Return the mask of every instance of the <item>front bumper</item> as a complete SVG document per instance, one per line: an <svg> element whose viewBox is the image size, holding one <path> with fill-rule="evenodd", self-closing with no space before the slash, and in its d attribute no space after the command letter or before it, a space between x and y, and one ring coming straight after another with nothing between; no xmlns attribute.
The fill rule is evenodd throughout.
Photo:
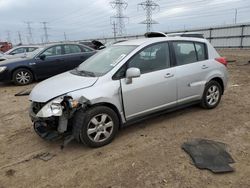
<svg viewBox="0 0 250 188"><path fill-rule="evenodd" d="M30 117L32 122L33 122L33 127L35 131L39 136L45 140L53 141L62 138L65 134L60 133L57 131L59 123L59 117L51 117L45 118L37 117L36 115L39 110L44 106L44 103L35 103L33 102L30 107L29 114Z"/></svg>
<svg viewBox="0 0 250 188"><path fill-rule="evenodd" d="M8 70L6 70L0 73L0 82L7 82L12 81L11 72Z"/></svg>

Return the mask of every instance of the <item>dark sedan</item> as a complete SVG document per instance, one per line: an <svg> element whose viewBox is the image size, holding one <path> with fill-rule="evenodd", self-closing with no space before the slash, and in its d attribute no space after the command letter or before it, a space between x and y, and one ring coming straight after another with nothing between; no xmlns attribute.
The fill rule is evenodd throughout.
<svg viewBox="0 0 250 188"><path fill-rule="evenodd" d="M13 81L17 85L26 85L31 83L32 81L47 78L60 73L73 69L97 52L95 50L86 46L78 44L68 44L64 43L62 44L58 44L50 45L43 47L39 48L32 53L24 57L20 58L7 60L0 62L0 82L4 82Z"/></svg>

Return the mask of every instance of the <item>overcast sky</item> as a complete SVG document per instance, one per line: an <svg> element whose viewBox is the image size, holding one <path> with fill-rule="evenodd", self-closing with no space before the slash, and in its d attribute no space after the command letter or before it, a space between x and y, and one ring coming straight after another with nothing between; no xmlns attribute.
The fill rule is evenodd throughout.
<svg viewBox="0 0 250 188"><path fill-rule="evenodd" d="M44 36L41 22L48 22L49 41L55 41L64 40L64 31L68 40L73 40L106 37L112 36L112 27L110 23L110 17L116 14L115 10L110 7L110 0L23 0L0 0L0 40L7 40L9 30L11 42L18 42L18 37L17 32L20 31L23 41L27 42L28 31L26 21L32 22L31 24L33 37L35 42L40 42ZM203 27L217 25L230 24L234 23L235 11L236 8L238 12L237 23L250 22L250 0L161 0L155 0L156 3L160 5L160 9L153 11L153 19L159 23L153 26L153 30L162 31L169 31ZM145 11L136 5L144 0L125 0L128 4L128 8L122 12L130 19L125 20L126 26L126 34L143 34L146 30L146 26L139 23L145 19Z"/></svg>

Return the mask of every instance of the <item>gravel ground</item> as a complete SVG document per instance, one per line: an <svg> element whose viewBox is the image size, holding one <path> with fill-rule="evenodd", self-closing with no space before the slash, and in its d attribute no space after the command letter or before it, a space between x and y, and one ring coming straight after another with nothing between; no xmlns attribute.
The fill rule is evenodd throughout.
<svg viewBox="0 0 250 188"><path fill-rule="evenodd" d="M59 149L62 141L52 142L47 142L41 139L34 133L28 114L29 102L27 97L14 97L15 93L27 88L32 88L35 84L23 87L17 87L10 84L0 84L0 175L0 188L17 187L98 187L102 188L137 187L188 187L192 188L211 187L230 187L245 188L250 187L250 84L250 64L246 63L250 60L250 50L220 50L221 54L236 62L229 64L230 82L219 106L213 110L204 110L197 106L191 107L144 121L130 126L121 130L114 141L110 144L104 147L96 149L91 149L73 141L63 150ZM206 170L199 170L192 163L191 159L181 148L181 143L194 138L202 138L216 140L228 144L229 150L236 162L232 166L236 170L232 173L216 175Z"/></svg>

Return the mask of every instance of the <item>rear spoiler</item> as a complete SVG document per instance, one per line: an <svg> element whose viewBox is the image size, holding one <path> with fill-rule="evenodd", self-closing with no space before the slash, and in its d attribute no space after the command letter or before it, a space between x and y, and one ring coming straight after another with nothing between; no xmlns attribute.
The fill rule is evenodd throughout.
<svg viewBox="0 0 250 188"><path fill-rule="evenodd" d="M187 37L200 38L204 38L204 34L203 33L195 32L178 33L172 33L168 34L161 32L148 32L143 35L147 38L163 37Z"/></svg>

